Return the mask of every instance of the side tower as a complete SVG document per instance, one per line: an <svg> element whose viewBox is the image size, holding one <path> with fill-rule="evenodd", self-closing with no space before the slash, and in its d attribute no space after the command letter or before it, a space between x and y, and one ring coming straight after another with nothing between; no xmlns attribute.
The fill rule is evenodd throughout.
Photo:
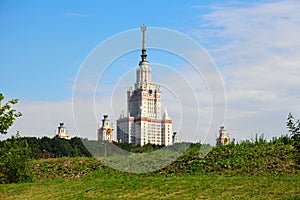
<svg viewBox="0 0 300 200"><path fill-rule="evenodd" d="M107 141L112 142L113 138L113 134L114 130L113 126L114 126L112 122L111 127L109 123L108 115L103 115L102 124L102 126L100 127L98 127L98 141Z"/></svg>
<svg viewBox="0 0 300 200"><path fill-rule="evenodd" d="M57 133L56 137L66 139L70 139L69 133L68 132L64 126L64 123L61 122L59 125L58 130L58 135Z"/></svg>
<svg viewBox="0 0 300 200"><path fill-rule="evenodd" d="M226 135L226 129L225 131L224 126L221 126L219 131L219 135L216 140L216 145L218 146L222 145L226 145L229 144L230 140L228 132Z"/></svg>
<svg viewBox="0 0 300 200"><path fill-rule="evenodd" d="M167 109L165 109L164 114L162 120L162 144L167 145L165 146L171 145L175 142L173 140L172 125L172 121L168 114ZM175 134L174 137L175 139Z"/></svg>

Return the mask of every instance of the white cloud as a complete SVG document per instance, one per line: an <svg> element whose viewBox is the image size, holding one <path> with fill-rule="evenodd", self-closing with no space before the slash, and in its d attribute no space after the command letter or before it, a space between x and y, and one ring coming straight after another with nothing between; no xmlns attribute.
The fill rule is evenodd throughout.
<svg viewBox="0 0 300 200"><path fill-rule="evenodd" d="M20 130L21 136L44 137L42 136L50 137L54 137L54 132L57 128L60 122L64 122L67 130L68 130L71 137L76 137L76 136L84 138L87 137L91 139L96 139L97 127L97 118L89 113L85 112L88 106L85 102L77 103L77 108L80 108L80 112L77 116L77 120L76 124L73 118L73 113L72 100L64 100L66 101L48 102L19 102L15 107L16 110L22 112L23 116L17 119L14 124L9 130L9 134L1 139L6 138ZM83 125L85 127L83 131L82 130ZM78 109L75 109L76 112ZM78 129L77 131L76 126Z"/></svg>
<svg viewBox="0 0 300 200"><path fill-rule="evenodd" d="M41 137L46 136L50 137L54 136L54 130L56 130L60 122L64 122L68 129L73 126L72 120L71 103L66 101L58 102L23 102L21 101L14 107L23 114L22 117L18 118L13 126L9 130L9 134L14 134L18 131L20 131L21 136L34 136ZM70 130L70 133L74 134L73 130Z"/></svg>
<svg viewBox="0 0 300 200"><path fill-rule="evenodd" d="M287 132L285 126L285 122L288 112L294 112L297 116L300 112L299 104L300 100L299 88L300 82L300 36L300 12L299 14L300 4L298 1L278 1L278 2L254 4L241 7L236 7L232 5L221 7L213 7L210 13L200 17L200 19L205 20L207 29L199 29L193 32L194 35L201 35L200 40L204 37L205 43L210 42L209 47L209 51L217 64L220 68L225 84L227 100L227 111L226 126L233 132L234 138L243 139L252 136L256 133L265 133L269 139L273 136L278 136ZM207 32L211 33L208 37L202 36Z"/></svg>

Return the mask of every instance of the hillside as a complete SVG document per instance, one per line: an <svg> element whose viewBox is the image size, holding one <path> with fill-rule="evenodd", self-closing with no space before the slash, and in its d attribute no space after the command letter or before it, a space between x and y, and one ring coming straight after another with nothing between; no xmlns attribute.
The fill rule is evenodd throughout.
<svg viewBox="0 0 300 200"><path fill-rule="evenodd" d="M215 147L203 158L199 157L200 147L206 147L199 144L193 144L177 161L162 169L154 172L141 174L127 173L117 171L103 165L99 160L89 157L82 157L72 158L68 157L34 160L30 162L31 170L34 177L34 183L0 184L0 199L109 199L230 199L234 198L241 199L300 199L300 174L295 161L298 154L289 141L281 140L271 142L247 142L225 146Z"/></svg>
<svg viewBox="0 0 300 200"><path fill-rule="evenodd" d="M205 157L201 158L200 154L207 146L199 144L194 144L177 160L171 164L159 170L142 175L145 176L162 175L171 176L198 175L221 175L230 176L241 175L245 176L260 175L294 175L299 173L296 161L298 154L292 145L280 139L272 142L267 142L263 141L255 143L248 142L244 142L240 144L233 144L225 146L213 147L209 153ZM80 177L90 173L95 172L109 174L122 173L105 166L98 160L94 158L81 157L79 158L69 158L65 157L61 158L34 160L30 163L32 171L36 181L47 179L54 179L58 178L69 179Z"/></svg>

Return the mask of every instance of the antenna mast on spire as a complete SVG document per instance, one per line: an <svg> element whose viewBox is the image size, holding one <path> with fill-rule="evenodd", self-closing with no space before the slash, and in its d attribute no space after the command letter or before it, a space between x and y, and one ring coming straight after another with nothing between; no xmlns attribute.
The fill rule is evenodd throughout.
<svg viewBox="0 0 300 200"><path fill-rule="evenodd" d="M145 37L145 33L147 29L145 25L144 24L141 26L141 30L143 34L142 39L142 52L141 59L142 57L142 62L145 62L146 60L147 55L146 54L146 46Z"/></svg>
<svg viewBox="0 0 300 200"><path fill-rule="evenodd" d="M146 50L145 34L145 33L147 29L145 25L143 24L141 27L141 31L143 32L142 45L142 50Z"/></svg>

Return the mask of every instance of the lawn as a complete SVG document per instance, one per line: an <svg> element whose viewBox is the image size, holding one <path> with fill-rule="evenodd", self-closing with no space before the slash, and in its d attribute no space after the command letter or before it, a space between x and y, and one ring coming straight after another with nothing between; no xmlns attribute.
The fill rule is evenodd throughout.
<svg viewBox="0 0 300 200"><path fill-rule="evenodd" d="M157 175L151 176L123 174L119 173L106 175L96 173L92 173L81 178L66 180L60 180L44 181L32 183L12 184L4 184L0 185L0 199L86 199L300 199L300 176L282 176L278 177L274 176L237 176L233 177L215 176L203 176L187 175L179 177L173 176L168 177Z"/></svg>
<svg viewBox="0 0 300 200"><path fill-rule="evenodd" d="M79 157L72 158L68 157L47 159L34 159L29 162L30 174L32 174L32 182L13 184L0 184L0 199L70 199L300 199L300 178L299 167L296 163L296 159L300 156L290 143L286 144L279 139L268 143L263 141L256 144L247 142L239 144L215 147L203 158L199 156L199 145L193 145L175 162L159 170L145 174L126 173L111 169L95 158ZM123 162L128 162L125 157L116 157ZM141 164L147 165L146 161Z"/></svg>

